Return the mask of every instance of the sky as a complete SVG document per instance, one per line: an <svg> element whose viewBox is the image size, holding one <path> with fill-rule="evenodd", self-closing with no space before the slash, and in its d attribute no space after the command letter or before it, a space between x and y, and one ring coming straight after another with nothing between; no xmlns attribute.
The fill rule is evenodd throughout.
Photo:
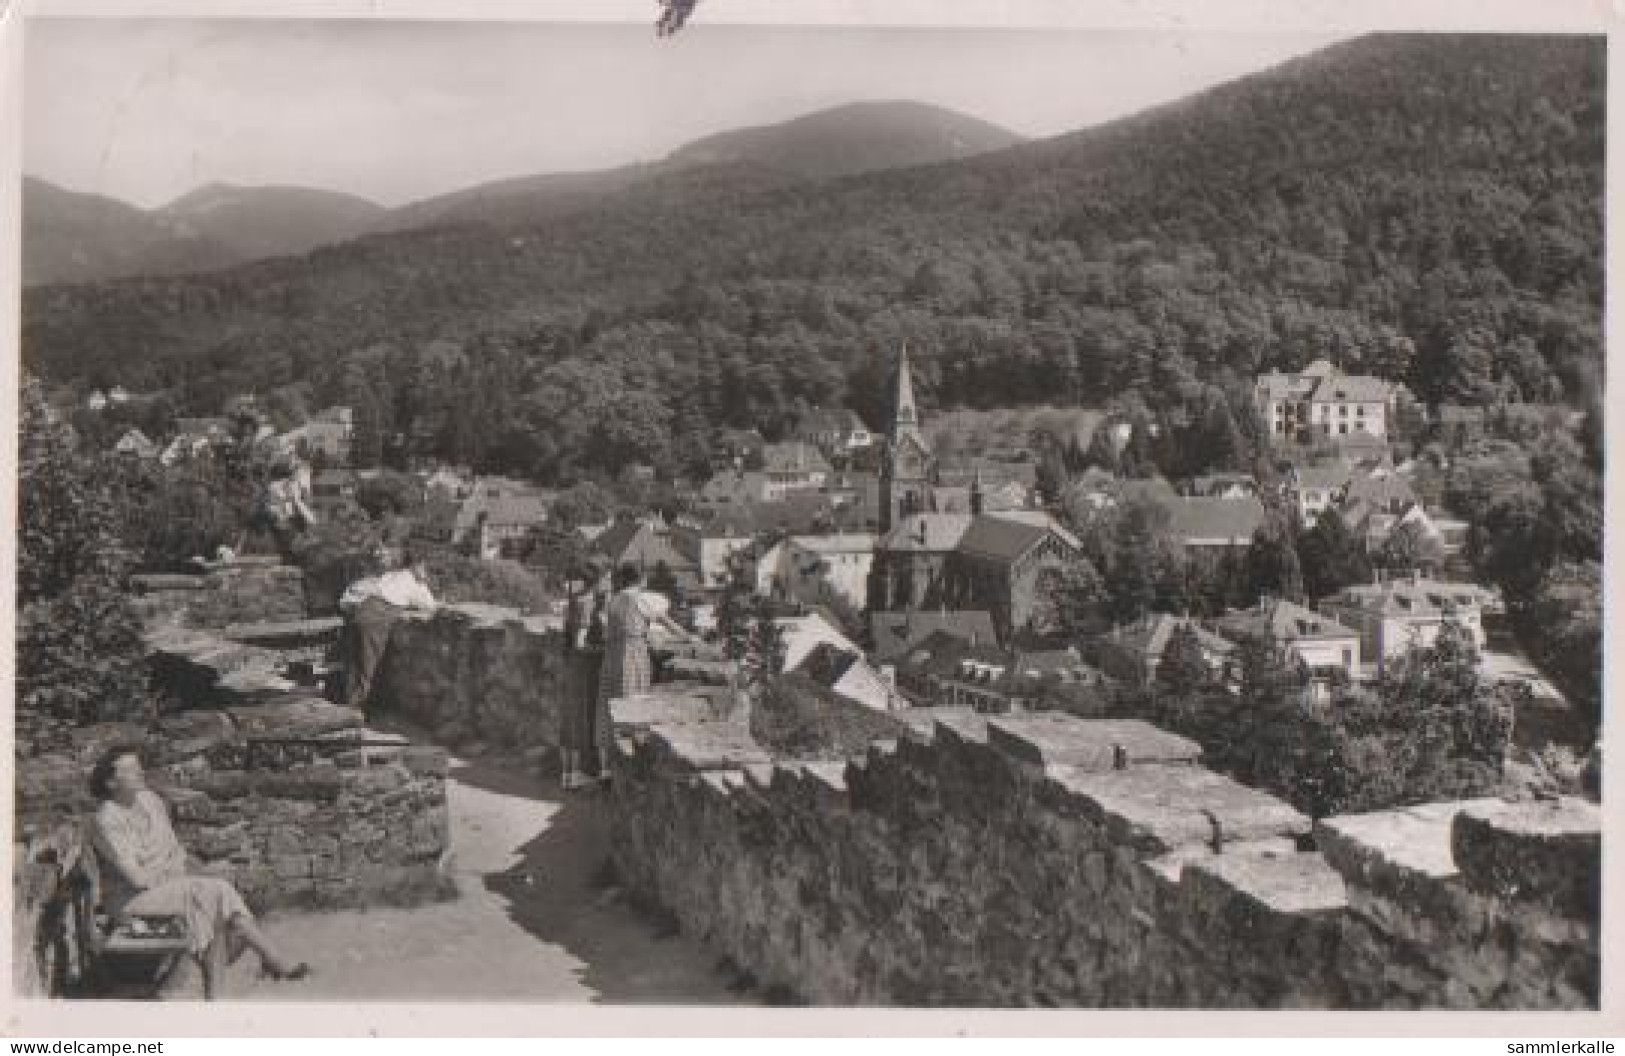
<svg viewBox="0 0 1625 1056"><path fill-rule="evenodd" d="M959 110L1032 138L1062 134L1175 99L1333 43L1332 35L1209 32L780 27L691 24L674 38L657 41L648 25L341 21L56 19L29 22L25 47L23 170L72 190L106 194L150 209L207 183L302 185L348 192L391 206L501 178L547 172L580 171L658 159L687 142L724 129L771 123L859 99L911 99Z"/></svg>

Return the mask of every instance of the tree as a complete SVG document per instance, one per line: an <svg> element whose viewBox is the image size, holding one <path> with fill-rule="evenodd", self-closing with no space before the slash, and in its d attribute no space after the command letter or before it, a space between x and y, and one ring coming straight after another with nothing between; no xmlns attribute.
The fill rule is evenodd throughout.
<svg viewBox="0 0 1625 1056"><path fill-rule="evenodd" d="M1277 524L1265 524L1256 531L1247 554L1247 577L1249 601L1268 595L1294 601L1303 601L1303 578L1299 558L1287 532Z"/></svg>
<svg viewBox="0 0 1625 1056"><path fill-rule="evenodd" d="M1328 597L1348 586L1369 581L1371 576L1370 563L1360 542L1348 529L1340 513L1335 510L1327 510L1319 516L1314 527L1300 535L1297 546L1305 591L1312 598Z"/></svg>
<svg viewBox="0 0 1625 1056"><path fill-rule="evenodd" d="M1106 584L1093 564L1085 558L1078 558L1059 567L1046 569L1040 575L1035 592L1035 610L1032 629L1041 634L1055 634L1071 640L1089 637L1103 632L1109 625L1107 614L1110 601Z"/></svg>
<svg viewBox="0 0 1625 1056"><path fill-rule="evenodd" d="M19 742L29 749L44 747L61 726L142 717L150 712L141 628L121 588L129 558L120 543L111 467L77 450L72 436L48 404L38 383L25 377L21 395L17 577L17 705Z"/></svg>
<svg viewBox="0 0 1625 1056"><path fill-rule="evenodd" d="M553 520L533 528L527 534L524 563L538 573L551 589L572 593L581 589L589 589L601 572L601 567L580 533Z"/></svg>
<svg viewBox="0 0 1625 1056"><path fill-rule="evenodd" d="M424 503L423 487L409 474L386 470L371 477L359 481L356 488L356 501L365 512L376 520L392 515L408 514L420 509Z"/></svg>
<svg viewBox="0 0 1625 1056"><path fill-rule="evenodd" d="M1195 628L1182 623L1171 634L1156 670L1156 682L1159 694L1176 701L1193 701L1210 687L1212 675Z"/></svg>
<svg viewBox="0 0 1625 1056"><path fill-rule="evenodd" d="M1435 570L1443 563L1444 557L1443 547L1435 537L1428 533L1417 522L1409 521L1401 524L1392 530L1377 552L1375 563L1387 571L1398 573Z"/></svg>

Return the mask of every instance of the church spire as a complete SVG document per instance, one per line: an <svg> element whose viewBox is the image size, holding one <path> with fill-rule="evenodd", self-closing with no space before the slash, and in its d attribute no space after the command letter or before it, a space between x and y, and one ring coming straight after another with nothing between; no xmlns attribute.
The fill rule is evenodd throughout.
<svg viewBox="0 0 1625 1056"><path fill-rule="evenodd" d="M913 388L906 342L902 348L899 358L896 401L892 433L894 439L906 430L912 431L919 427L919 418Z"/></svg>

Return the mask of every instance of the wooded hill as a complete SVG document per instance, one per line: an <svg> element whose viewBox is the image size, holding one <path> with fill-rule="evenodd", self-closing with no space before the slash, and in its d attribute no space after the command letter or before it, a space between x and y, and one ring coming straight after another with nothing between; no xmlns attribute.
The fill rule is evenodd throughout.
<svg viewBox="0 0 1625 1056"><path fill-rule="evenodd" d="M1049 403L1094 406L1133 390L1157 410L1235 404L1253 372L1323 358L1406 382L1425 401L1595 400L1600 390L1605 49L1601 37L1379 36L1363 38L1121 122L962 161L820 181L796 180L755 164L698 166L584 200L567 212L514 222L453 224L361 239L308 254L201 276L31 289L24 299L24 359L50 380L175 389L182 407L207 410L235 391L273 392L291 414L302 404L351 403L378 442L560 482L642 460L673 470L702 463L713 425L757 425L778 433L809 405L849 405L879 425L892 355L907 340L927 405L981 407Z"/></svg>

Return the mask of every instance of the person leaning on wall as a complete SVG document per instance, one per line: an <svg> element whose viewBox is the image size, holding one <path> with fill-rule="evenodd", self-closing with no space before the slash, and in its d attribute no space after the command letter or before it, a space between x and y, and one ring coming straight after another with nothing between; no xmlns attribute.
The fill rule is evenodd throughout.
<svg viewBox="0 0 1625 1056"><path fill-rule="evenodd" d="M433 611L438 604L428 584L428 564L419 556L407 551L402 553L399 567L382 575L358 580L346 590L339 603L345 621L341 642L342 670L341 703L361 710L364 716L370 717L371 695L376 675L394 625L405 610Z"/></svg>

